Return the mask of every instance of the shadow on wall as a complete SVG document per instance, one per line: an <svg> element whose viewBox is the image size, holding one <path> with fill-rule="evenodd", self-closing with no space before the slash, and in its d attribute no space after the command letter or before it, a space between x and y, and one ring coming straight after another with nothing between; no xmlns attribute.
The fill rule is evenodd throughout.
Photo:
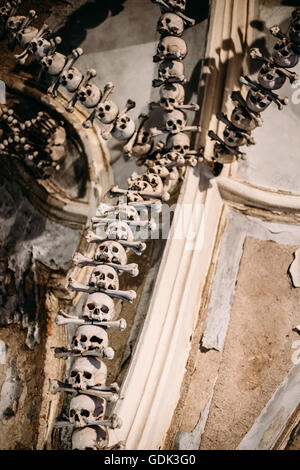
<svg viewBox="0 0 300 470"><path fill-rule="evenodd" d="M114 16L120 13L124 8L123 4L127 1L125 0L97 0L93 1L89 1L69 16L66 25L55 33L62 38L62 43L60 46L60 51L64 54L70 54L73 49L79 47L81 43L85 40L87 34L87 30L95 28L106 20L110 14Z"/></svg>

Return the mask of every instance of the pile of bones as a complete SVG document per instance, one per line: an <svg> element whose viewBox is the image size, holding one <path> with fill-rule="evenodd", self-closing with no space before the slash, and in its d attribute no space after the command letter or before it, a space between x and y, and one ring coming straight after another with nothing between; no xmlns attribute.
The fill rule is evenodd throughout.
<svg viewBox="0 0 300 470"><path fill-rule="evenodd" d="M202 149L192 150L188 132L200 132L199 126L188 126L186 111L198 111L198 104L185 104L185 80L183 60L187 54L187 46L182 36L186 28L194 25L195 21L185 16L186 0L151 0L161 8L161 14L157 26L160 37L154 61L158 63L158 78L153 81L153 87L160 87L159 102L149 104L149 115L141 114L137 126L127 113L136 106L133 100L128 100L123 111L109 98L115 87L109 81L101 91L92 81L97 72L91 68L85 75L74 64L83 53L81 48L74 49L69 57L57 51L62 39L54 37L47 24L38 29L31 25L37 14L32 9L26 17L15 14L22 0L13 0L1 3L0 16L13 47L19 46L24 50L15 56L17 63L24 64L31 55L40 63L41 67L38 79L45 73L53 79L48 92L54 99L61 89L72 95L65 107L68 112L73 112L77 102L91 112L82 125L86 128L92 127L95 120L100 125L102 137L107 140L112 137L124 142L123 153L135 159L138 166L144 165L147 169L141 174L133 173L128 180L128 188L124 189L114 186L110 189L108 197L115 198L113 204L101 203L91 221L91 229L86 236L87 242L98 244L93 260L76 252L73 263L80 267L92 266L93 270L87 286L69 278L68 289L86 294L86 300L82 313L76 317L60 310L56 320L57 325L76 325L77 328L69 348L55 348L55 357L64 359L71 358L70 372L66 384L56 380L51 381L51 393L66 392L71 394L68 419L56 420L56 427L72 427L72 449L83 450L125 449L124 442L109 448L109 429L119 428L122 424L120 418L113 413L107 416L106 410L119 399L120 393L118 383L107 385L107 367L103 360L112 360L115 352L109 345L108 331L115 329L122 331L127 327L125 319L117 319L116 301L134 302L136 291L123 291L119 289L119 277L125 273L136 277L139 271L136 263L127 263L130 252L141 254L146 248L146 244L135 237L136 228L153 229L155 224L149 218L149 209L160 213L162 204L170 199L170 195L183 177L187 166L196 166L203 158ZM160 128L146 128L153 109L161 108L163 124ZM155 136L165 136L165 141L155 142ZM10 115L10 111L5 110L6 115Z"/></svg>
<svg viewBox="0 0 300 470"><path fill-rule="evenodd" d="M266 110L269 105L274 101L280 111L288 103L288 99L277 94L275 91L281 88L288 79L292 85L298 78L297 74L289 70L298 64L300 51L300 9L298 8L292 14L292 21L286 34L282 32L279 26L273 26L270 30L271 34L279 40L275 45L271 58L265 58L257 48L250 49L250 57L262 63L262 65L257 75L257 81L253 81L249 76L240 77L240 83L248 88L247 95L245 99L239 91L232 92L231 98L235 105L229 121L228 116L223 113L217 114L217 117L225 126L222 139L211 130L207 133L211 139L216 142L214 148L214 155L213 160L222 164L231 163L235 160L245 159L246 155L240 149L241 146L247 146L255 144L254 140L251 136L251 132L257 127L262 125L261 113Z"/></svg>

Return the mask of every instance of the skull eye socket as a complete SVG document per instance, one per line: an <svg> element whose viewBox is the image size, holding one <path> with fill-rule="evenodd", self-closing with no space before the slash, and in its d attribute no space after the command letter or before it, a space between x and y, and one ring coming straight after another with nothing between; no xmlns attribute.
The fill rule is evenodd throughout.
<svg viewBox="0 0 300 470"><path fill-rule="evenodd" d="M53 63L52 59L48 59L48 65L52 65L52 61Z"/></svg>
<svg viewBox="0 0 300 470"><path fill-rule="evenodd" d="M70 416L73 417L74 417L75 413L75 409L71 409L70 412Z"/></svg>
<svg viewBox="0 0 300 470"><path fill-rule="evenodd" d="M90 310L94 310L95 308L95 304L91 303L89 303L88 305L87 303L87 308Z"/></svg>
<svg viewBox="0 0 300 470"><path fill-rule="evenodd" d="M167 72L165 68L162 68L161 71L162 74L166 74L166 72Z"/></svg>
<svg viewBox="0 0 300 470"><path fill-rule="evenodd" d="M84 378L85 378L89 380L90 378L91 380L92 374L86 371L85 370L83 374Z"/></svg>
<svg viewBox="0 0 300 470"><path fill-rule="evenodd" d="M183 148L186 150L190 149L189 148L188 144L187 146L186 144Z"/></svg>
<svg viewBox="0 0 300 470"><path fill-rule="evenodd" d="M106 105L105 108L106 111L109 111L111 109L110 105Z"/></svg>
<svg viewBox="0 0 300 470"><path fill-rule="evenodd" d="M167 124L170 128L173 124L173 122L172 121L168 121Z"/></svg>
<svg viewBox="0 0 300 470"><path fill-rule="evenodd" d="M101 310L102 312L107 314L109 312L109 308L107 306L103 305L101 308Z"/></svg>
<svg viewBox="0 0 300 470"><path fill-rule="evenodd" d="M228 137L229 135L229 133L226 129L223 134L225 136L223 137Z"/></svg>
<svg viewBox="0 0 300 470"><path fill-rule="evenodd" d="M122 124L120 127L120 129L124 130L126 128L126 124Z"/></svg>
<svg viewBox="0 0 300 470"><path fill-rule="evenodd" d="M87 341L87 336L83 335L82 335L80 339L81 343L82 341L83 343Z"/></svg>
<svg viewBox="0 0 300 470"><path fill-rule="evenodd" d="M107 277L110 279L114 279L114 275L111 273L109 273Z"/></svg>
<svg viewBox="0 0 300 470"><path fill-rule="evenodd" d="M76 377L77 376L77 372L76 371L72 371L71 373L71 377Z"/></svg>
<svg viewBox="0 0 300 470"><path fill-rule="evenodd" d="M92 92L90 88L88 89L87 90L87 95L90 96L91 96Z"/></svg>
<svg viewBox="0 0 300 470"><path fill-rule="evenodd" d="M112 248L112 252L117 253L119 251L117 247L113 246Z"/></svg>
<svg viewBox="0 0 300 470"><path fill-rule="evenodd" d="M71 73L68 74L68 79L72 80L73 78L73 74Z"/></svg>
<svg viewBox="0 0 300 470"><path fill-rule="evenodd" d="M96 276L99 276L101 274L100 271L98 271L94 272L95 277Z"/></svg>
<svg viewBox="0 0 300 470"><path fill-rule="evenodd" d="M177 120L177 124L181 126L182 124L182 120Z"/></svg>
<svg viewBox="0 0 300 470"><path fill-rule="evenodd" d="M285 48L281 53L282 53L282 55L286 57L287 55L288 57L289 53Z"/></svg>
<svg viewBox="0 0 300 470"><path fill-rule="evenodd" d="M164 51L164 46L162 45L158 45L158 50L162 52Z"/></svg>
<svg viewBox="0 0 300 470"><path fill-rule="evenodd" d="M165 98L161 98L160 102L163 104L166 103L166 99Z"/></svg>
<svg viewBox="0 0 300 470"><path fill-rule="evenodd" d="M269 80L273 80L274 77L272 76L274 75L268 74L267 73L266 78Z"/></svg>
<svg viewBox="0 0 300 470"><path fill-rule="evenodd" d="M40 48L43 44L43 40L39 40L37 43L37 44Z"/></svg>
<svg viewBox="0 0 300 470"><path fill-rule="evenodd" d="M169 101L171 103L175 103L175 99L174 98L170 98Z"/></svg>
<svg viewBox="0 0 300 470"><path fill-rule="evenodd" d="M166 23L169 24L171 23L171 19L170 18L166 18Z"/></svg>
<svg viewBox="0 0 300 470"><path fill-rule="evenodd" d="M80 415L81 413L81 416L85 417L89 417L90 416L90 412L87 410L82 409Z"/></svg>
<svg viewBox="0 0 300 470"><path fill-rule="evenodd" d="M100 344L104 341L102 339L95 336L92 336L91 338L91 342Z"/></svg>

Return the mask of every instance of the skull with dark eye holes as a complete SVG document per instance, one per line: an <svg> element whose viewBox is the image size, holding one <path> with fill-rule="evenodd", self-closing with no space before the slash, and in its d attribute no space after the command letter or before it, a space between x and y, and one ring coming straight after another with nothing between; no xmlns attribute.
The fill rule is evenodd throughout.
<svg viewBox="0 0 300 470"><path fill-rule="evenodd" d="M184 22L182 18L174 13L168 12L164 14L160 17L160 18L157 25L157 31L162 35L167 36L169 35L174 36L181 37L184 31L185 25L184 27Z"/></svg>
<svg viewBox="0 0 300 470"><path fill-rule="evenodd" d="M261 68L258 74L257 79L261 86L269 90L276 90L282 87L284 84L286 80L286 76L275 67L270 64L264 64Z"/></svg>
<svg viewBox="0 0 300 470"><path fill-rule="evenodd" d="M97 420L101 420L104 418L106 410L106 402L104 398L90 396L82 394L79 394L71 399L70 403L69 414L69 418L71 423L76 427L82 427L87 426L93 422Z"/></svg>
<svg viewBox="0 0 300 470"><path fill-rule="evenodd" d="M127 265L127 257L126 252L122 245L116 241L109 240L102 243L97 248L95 257L97 261L100 261L106 263L111 263L123 265Z"/></svg>
<svg viewBox="0 0 300 470"><path fill-rule="evenodd" d="M108 289L117 290L119 289L119 279L116 271L112 267L104 265L100 265L95 268L92 273L89 281L89 285L93 287L104 289Z"/></svg>
<svg viewBox="0 0 300 470"><path fill-rule="evenodd" d="M108 444L109 440L107 429L101 426L89 426L74 430L72 436L72 450L98 450L106 448Z"/></svg>
<svg viewBox="0 0 300 470"><path fill-rule="evenodd" d="M107 376L107 368L105 364L97 359L93 357L81 357L75 359L71 367L69 381L70 385L75 389L84 391L95 386L101 386L105 385Z"/></svg>
<svg viewBox="0 0 300 470"><path fill-rule="evenodd" d="M250 111L257 113L263 112L272 102L272 100L270 96L261 92L262 91L255 91L251 89L248 92L246 100L247 106L248 107Z"/></svg>
<svg viewBox="0 0 300 470"><path fill-rule="evenodd" d="M88 295L86 303L83 312L82 316L89 320L93 320L101 322L104 321L111 321L115 319L116 315L115 305L113 299L107 295L103 293L96 293Z"/></svg>

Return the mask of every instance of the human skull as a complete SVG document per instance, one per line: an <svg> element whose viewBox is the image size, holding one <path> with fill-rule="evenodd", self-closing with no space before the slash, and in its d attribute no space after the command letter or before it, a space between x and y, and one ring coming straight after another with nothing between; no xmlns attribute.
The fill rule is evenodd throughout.
<svg viewBox="0 0 300 470"><path fill-rule="evenodd" d="M149 182L145 181L141 179L129 179L128 181L129 189L133 191L138 191L152 192L153 190Z"/></svg>
<svg viewBox="0 0 300 470"><path fill-rule="evenodd" d="M118 140L126 140L130 139L133 135L135 131L135 124L133 120L128 116L123 114L123 115L118 116L115 122L114 128L112 132L112 135Z"/></svg>
<svg viewBox="0 0 300 470"><path fill-rule="evenodd" d="M172 134L176 134L182 132L186 126L186 114L179 110L174 110L170 112L168 112L163 114L163 120L165 125L165 129L170 133Z"/></svg>
<svg viewBox="0 0 300 470"><path fill-rule="evenodd" d="M92 325L81 325L77 330L72 340L72 349L77 353L83 353L89 351L102 351L107 359L112 359L114 355L114 351L108 345L109 342L107 333L104 329L98 326Z"/></svg>
<svg viewBox="0 0 300 470"><path fill-rule="evenodd" d="M6 23L6 27L9 32L12 33L17 31L21 27L23 23L26 18L25 16L12 16L10 17L9 17Z"/></svg>
<svg viewBox="0 0 300 470"><path fill-rule="evenodd" d="M105 124L111 124L117 117L119 113L119 109L117 105L112 101L111 100L107 100L104 102L99 104L98 111L97 117L98 116L100 121Z"/></svg>
<svg viewBox="0 0 300 470"><path fill-rule="evenodd" d="M160 103L163 108L167 111L173 111L177 104L178 105L183 104L185 96L185 93L184 88L181 84L175 83L173 84L169 84L163 85L160 89Z"/></svg>
<svg viewBox="0 0 300 470"><path fill-rule="evenodd" d="M246 131L250 131L254 130L257 126L257 121L249 116L246 111L242 108L238 106L236 106L233 111L231 117L231 122L238 128L242 129Z"/></svg>
<svg viewBox="0 0 300 470"><path fill-rule="evenodd" d="M112 267L104 265L101 265L94 268L89 281L89 286L95 287L103 289L108 289L119 290L119 279L116 271Z"/></svg>
<svg viewBox="0 0 300 470"><path fill-rule="evenodd" d="M247 107L252 111L256 113L259 113L263 111L272 103L272 99L268 95L263 93L260 91L255 91L251 89L248 92L246 100Z"/></svg>
<svg viewBox="0 0 300 470"><path fill-rule="evenodd" d="M104 398L88 396L83 394L79 394L71 399L70 403L69 414L69 419L72 424L76 427L82 427L87 426L91 423L97 420L101 420L104 418L106 410L106 401Z"/></svg>
<svg viewBox="0 0 300 470"><path fill-rule="evenodd" d="M24 49L25 49L36 35L38 32L39 31L35 28L30 26L18 32L16 36L17 41L20 46Z"/></svg>
<svg viewBox="0 0 300 470"><path fill-rule="evenodd" d="M72 366L71 366L69 382L73 389L79 390L83 391L95 386L101 386L105 385L107 376L107 368L105 364L97 359L93 357L80 357L75 359Z"/></svg>
<svg viewBox="0 0 300 470"><path fill-rule="evenodd" d="M178 134L173 134L168 136L166 144L166 148L171 151L173 152L174 151L182 155L186 155L190 149L190 139L188 135L183 133L176 133Z"/></svg>
<svg viewBox="0 0 300 470"><path fill-rule="evenodd" d="M94 108L99 102L101 98L102 94L99 88L95 85L91 83L86 84L79 87L77 92L79 101L87 108Z"/></svg>
<svg viewBox="0 0 300 470"><path fill-rule="evenodd" d="M223 147L220 143L216 143L214 147L214 151L215 159L218 163L225 164L230 164L232 163L236 160L236 156L227 149Z"/></svg>
<svg viewBox="0 0 300 470"><path fill-rule="evenodd" d="M147 170L147 174L150 176L154 175L158 175L159 177L163 179L168 178L170 173L169 173L168 169L160 165L157 164L151 167Z"/></svg>
<svg viewBox="0 0 300 470"><path fill-rule="evenodd" d="M47 55L48 56L42 58L40 62L41 65L43 70L47 73L53 76L56 76L60 74L64 67L66 62L66 58L63 54L56 52L55 53Z"/></svg>
<svg viewBox="0 0 300 470"><path fill-rule="evenodd" d="M158 76L161 80L165 81L169 79L175 78L179 81L183 81L184 79L184 66L182 62L178 61L164 61L160 63L158 72Z"/></svg>
<svg viewBox="0 0 300 470"><path fill-rule="evenodd" d="M186 44L184 40L180 38L172 36L167 36L162 38L159 43L157 47L157 57L161 60L168 59L183 60L187 54L187 48Z"/></svg>
<svg viewBox="0 0 300 470"><path fill-rule="evenodd" d="M284 84L286 80L286 76L284 75L277 69L268 64L264 64L261 68L258 74L257 79L260 84L265 88L269 90L276 90L282 87Z"/></svg>
<svg viewBox="0 0 300 470"><path fill-rule="evenodd" d="M83 78L83 76L81 72L76 68L75 67L71 67L70 69L63 72L60 77L60 84L64 87L70 92L75 92L78 88Z"/></svg>
<svg viewBox="0 0 300 470"><path fill-rule="evenodd" d="M75 430L72 435L72 450L97 450L104 449L108 444L108 434L106 428L99 426L91 426L78 429Z"/></svg>
<svg viewBox="0 0 300 470"><path fill-rule="evenodd" d="M153 147L153 139L151 133L143 128L138 132L138 133L134 144L132 149L132 153L137 157L141 157L151 152L151 151Z"/></svg>
<svg viewBox="0 0 300 470"><path fill-rule="evenodd" d="M39 61L48 54L48 53L50 49L51 45L49 41L43 38L33 38L31 42L30 43L30 49L35 56L35 58Z"/></svg>
<svg viewBox="0 0 300 470"><path fill-rule="evenodd" d="M186 7L186 0L168 0L167 3L172 7L180 11L184 11Z"/></svg>
<svg viewBox="0 0 300 470"><path fill-rule="evenodd" d="M102 243L98 246L95 257L98 261L118 264L122 265L126 265L127 261L127 257L126 252L122 245L115 241L110 240Z"/></svg>
<svg viewBox="0 0 300 470"><path fill-rule="evenodd" d="M234 130L229 128L227 125L223 133L224 140L225 144L226 144L231 147L238 147L245 144L245 137Z"/></svg>
<svg viewBox="0 0 300 470"><path fill-rule="evenodd" d="M293 16L295 19L291 24L289 30L289 34L290 38L292 41L293 42L300 45L300 10L298 9L293 12Z"/></svg>
<svg viewBox="0 0 300 470"><path fill-rule="evenodd" d="M168 12L168 13L163 14L160 18L157 25L157 31L162 35L168 36L169 35L174 36L181 37L184 31L184 23L183 19L179 16L173 13Z"/></svg>
<svg viewBox="0 0 300 470"><path fill-rule="evenodd" d="M89 320L95 320L100 322L105 321L111 321L115 319L116 315L115 305L113 299L106 294L102 293L96 293L88 295L86 303L83 312L83 317Z"/></svg>
<svg viewBox="0 0 300 470"><path fill-rule="evenodd" d="M275 63L281 67L292 68L296 66L299 60L299 56L298 55L293 49L291 44L283 41L280 42L275 44L273 56Z"/></svg>
<svg viewBox="0 0 300 470"><path fill-rule="evenodd" d="M112 222L108 227L106 231L107 237L111 240L132 240L133 236L132 231L126 222L122 221L115 221L117 222Z"/></svg>
<svg viewBox="0 0 300 470"><path fill-rule="evenodd" d="M161 177L157 174L153 173L148 170L146 173L147 174L142 175L142 179L148 183L149 183L151 187L154 192L159 192L163 191L163 183Z"/></svg>

